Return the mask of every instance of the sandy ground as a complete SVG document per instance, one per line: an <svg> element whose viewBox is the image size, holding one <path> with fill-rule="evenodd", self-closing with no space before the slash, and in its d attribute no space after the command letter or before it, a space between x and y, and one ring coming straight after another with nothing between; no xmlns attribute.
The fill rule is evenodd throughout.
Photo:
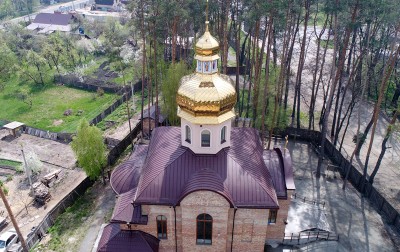
<svg viewBox="0 0 400 252"><path fill-rule="evenodd" d="M0 158L23 162L21 148L23 148L26 155L33 151L41 162L41 172L37 175L32 177L33 182L35 182L45 175L53 171L61 170L59 178L49 190L52 197L48 203L41 207L37 207L32 203L33 198L28 195L30 190L29 183L25 173L19 175L15 173L12 180L5 183L6 188L10 191L7 198L23 234L27 235L31 228L39 224L47 213L64 197L86 177L85 173L80 169L75 167L76 160L70 146L65 144L24 134L16 138L10 137L7 130L0 130ZM0 210L5 210L3 203L1 201L0 206ZM5 177L0 177L4 182ZM28 205L28 211L24 208ZM13 225L7 224L10 228Z"/></svg>
<svg viewBox="0 0 400 252"><path fill-rule="evenodd" d="M399 141L400 137L400 133L396 132L390 139L387 145L388 147L381 166L375 178L374 185L397 210L400 211L400 183L398 183L400 176L400 171L398 168L400 165L400 146ZM312 85L313 71L315 64L317 45L313 26L307 29L307 36L306 55L304 67L302 74L301 97L301 109L303 113L308 115ZM363 132L371 117L372 117L373 105L371 102L365 101L361 104L357 103L351 117L349 127L344 140L342 152L344 156L350 157L356 145L352 141L352 137L356 134L358 122L358 108L360 108L361 127L359 131ZM381 151L381 144L386 131L389 119L381 112L378 122L368 167L368 176L372 172ZM320 116L320 109L323 105L323 88L326 89L330 75L331 67L333 56L333 49L328 49L324 66L322 82L315 106L316 110L314 115L317 123ZM290 90L288 99L289 103L288 106L290 112L292 107L294 92L294 85L297 71L300 52L300 41L303 34L303 28L300 28L299 35L294 47L293 58L291 68L292 73ZM353 164L362 172L365 162L368 146L370 142L371 130L361 151L360 157L354 160ZM334 106L333 106L328 124L328 136L330 135L329 131L332 123ZM351 92L347 91L347 98L351 98ZM318 125L314 125L316 130L320 130ZM327 30L323 36L327 39ZM320 33L320 27L315 30ZM277 48L281 47L279 40ZM308 118L307 124L301 127L308 127ZM321 58L323 53L323 49L321 49ZM339 140L343 136L339 134Z"/></svg>

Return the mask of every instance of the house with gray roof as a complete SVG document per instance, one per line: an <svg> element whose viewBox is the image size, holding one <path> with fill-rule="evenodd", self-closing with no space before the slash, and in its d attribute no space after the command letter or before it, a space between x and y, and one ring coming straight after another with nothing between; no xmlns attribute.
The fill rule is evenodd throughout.
<svg viewBox="0 0 400 252"><path fill-rule="evenodd" d="M52 33L56 31L63 32L71 32L72 28L72 25L75 20L74 16L71 14L66 14L55 12L57 13L41 13L37 14L35 18L32 22L32 23L27 26L26 29L31 30L35 30L39 33L44 34L48 34Z"/></svg>
<svg viewBox="0 0 400 252"><path fill-rule="evenodd" d="M181 119L181 125L177 127L155 127L149 145L138 145L128 160L118 166L111 175L111 185L118 198L110 222L103 230L97 250L103 252L144 251L263 251L266 243L272 244L281 241L283 237L292 193L295 189L292 162L289 152L283 148L265 149L260 138L258 131L252 128L239 128L233 127L232 121L235 116L236 92L232 81L226 76L217 72L219 45L215 38L209 33L207 20L205 33L198 41L195 48L197 64L196 72L182 78L177 93L178 115Z"/></svg>

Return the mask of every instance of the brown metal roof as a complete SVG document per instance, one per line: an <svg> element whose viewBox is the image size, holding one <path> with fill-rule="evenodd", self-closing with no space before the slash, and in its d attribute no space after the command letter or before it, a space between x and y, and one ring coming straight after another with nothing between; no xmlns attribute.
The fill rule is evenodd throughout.
<svg viewBox="0 0 400 252"><path fill-rule="evenodd" d="M284 160L284 158L280 149L276 148L272 150L268 150L264 151L263 155L264 161L271 175L278 198L287 198L287 191L285 177L285 170L292 170L291 166L289 167L285 167ZM287 157L290 159L290 156Z"/></svg>
<svg viewBox="0 0 400 252"><path fill-rule="evenodd" d="M153 236L147 233L141 231L135 230L121 230L120 225L116 223L112 223L107 225L104 229L101 237L99 243L97 251L102 252L154 252L158 251L159 245L160 240Z"/></svg>
<svg viewBox="0 0 400 252"><path fill-rule="evenodd" d="M118 194L122 194L136 188L139 180L144 161L146 157L148 146L146 145L138 145L135 151L128 160L118 166L113 172L110 179L111 185L114 191Z"/></svg>
<svg viewBox="0 0 400 252"><path fill-rule="evenodd" d="M277 152L280 152L280 156L282 157L284 170L285 170L285 181L286 189L289 190L295 190L295 185L294 180L293 169L292 160L289 152L286 148L282 154L282 150L280 149L276 149Z"/></svg>
<svg viewBox="0 0 400 252"><path fill-rule="evenodd" d="M147 216L142 215L142 210L140 205L134 205L132 201L136 192L136 188L119 196L115 205L111 220L112 223L122 223L143 224L147 224L148 220Z"/></svg>
<svg viewBox="0 0 400 252"><path fill-rule="evenodd" d="M231 147L223 149L215 155L196 155L190 149L181 146L180 127L161 127L154 130L147 156L141 175L134 200L136 203L176 205L189 193L199 190L211 190L225 197L232 206L241 207L266 208L278 208L277 197L270 174L264 163L262 146L257 131L251 128L233 128L231 135Z"/></svg>

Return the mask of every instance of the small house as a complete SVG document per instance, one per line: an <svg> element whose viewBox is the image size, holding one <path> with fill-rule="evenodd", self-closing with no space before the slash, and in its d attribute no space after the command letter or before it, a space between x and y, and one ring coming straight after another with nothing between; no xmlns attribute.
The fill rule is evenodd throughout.
<svg viewBox="0 0 400 252"><path fill-rule="evenodd" d="M152 131L156 126L156 106L154 105L150 107L150 111L148 108L143 111L143 133L144 135L148 135L149 133L149 128L150 130L150 134ZM161 114L161 110L159 106L158 108L158 118L157 127L166 125L166 120L164 116L164 115Z"/></svg>
<svg viewBox="0 0 400 252"><path fill-rule="evenodd" d="M72 28L71 24L73 23L75 19L73 15L72 14L54 13L39 13L35 18L31 24L26 27L26 29L31 30L35 30L39 33L44 34L48 34L52 33L56 31L65 32L71 32Z"/></svg>

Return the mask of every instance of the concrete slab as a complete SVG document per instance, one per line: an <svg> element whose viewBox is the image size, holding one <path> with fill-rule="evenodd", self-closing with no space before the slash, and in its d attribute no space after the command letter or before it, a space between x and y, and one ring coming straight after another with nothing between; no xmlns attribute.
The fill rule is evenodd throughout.
<svg viewBox="0 0 400 252"><path fill-rule="evenodd" d="M285 233L298 233L305 230L316 228L321 230L330 231L330 226L327 219L325 210L317 206L308 204L297 199L293 199L293 200L289 209L288 218L288 223L286 226Z"/></svg>
<svg viewBox="0 0 400 252"><path fill-rule="evenodd" d="M304 226L310 225L314 222L315 226L321 225L321 219L325 218L331 232L339 235L339 242L316 242L317 245L309 245L300 247L296 247L294 251L400 251L400 243L398 233L394 232L392 227L386 223L382 216L377 213L375 208L371 205L369 201L361 196L349 183L347 188L344 192L342 189L343 180L338 176L321 176L318 180L315 176L318 158L309 144L297 141L289 141L288 147L293 161L296 190L297 194L307 197L307 199L325 203L323 210L306 206L297 202L291 205L286 234L304 229ZM323 166L323 174L330 161L326 160ZM283 146L282 142L277 141L274 145ZM270 250L273 251L284 251L282 250ZM284 247L279 247L279 249L284 249Z"/></svg>

